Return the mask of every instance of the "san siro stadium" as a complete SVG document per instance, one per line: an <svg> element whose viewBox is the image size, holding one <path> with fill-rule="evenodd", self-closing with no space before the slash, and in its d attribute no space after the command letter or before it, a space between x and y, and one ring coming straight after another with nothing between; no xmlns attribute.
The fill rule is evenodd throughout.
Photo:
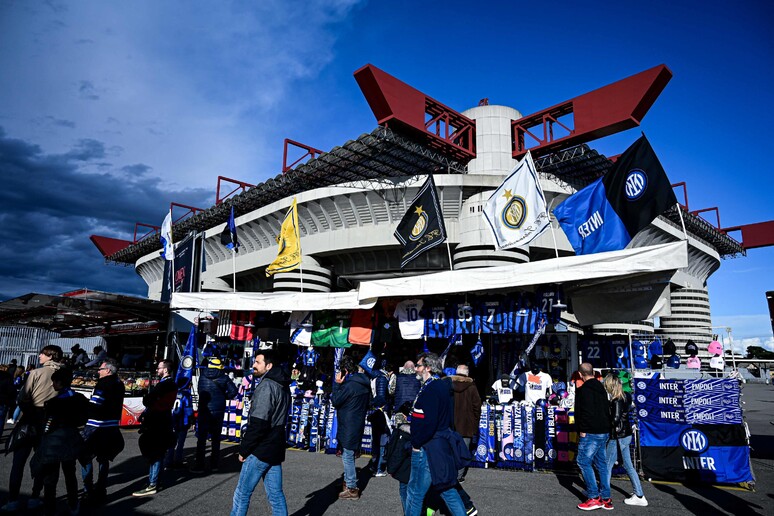
<svg viewBox="0 0 774 516"><path fill-rule="evenodd" d="M323 293L352 292L366 282L405 278L420 278L444 271L480 271L485 269L527 265L575 255L567 239L551 214L552 231L546 231L526 247L496 250L482 214L486 201L529 150L532 154L547 204L552 208L611 169L614 161L594 150L592 141L638 126L673 75L663 64L527 116L510 106L490 105L487 99L461 113L370 64L353 73L378 123L375 129L325 151L286 139L284 172L257 185L230 178L219 177L216 205L205 209L191 208L172 225L175 238L195 238L196 274L189 290L204 293ZM600 335L629 334L642 338L672 339L680 350L691 339L704 351L712 339L707 279L720 267L721 259L745 254L744 246L688 209L686 200L666 211L633 238L629 250L687 240L687 266L644 279L635 275L607 281L585 281L582 277L560 285L571 294L559 325L564 331ZM401 246L392 233L428 176L433 175L448 236L447 244L432 248L401 269ZM130 242L96 235L91 239L109 262L131 265L148 285L148 298L162 299L166 262L160 257L158 232L153 226L141 225L152 230ZM297 202L303 259L303 268L267 277L264 269L276 258L279 227L294 198ZM240 246L236 255L224 247L220 238L233 207ZM577 307L586 300L597 300L600 308L595 319L579 318ZM615 310L616 301L628 296L643 300L647 310ZM306 153L299 163L288 164L288 149ZM666 170L671 177L680 177L680 170Z"/></svg>

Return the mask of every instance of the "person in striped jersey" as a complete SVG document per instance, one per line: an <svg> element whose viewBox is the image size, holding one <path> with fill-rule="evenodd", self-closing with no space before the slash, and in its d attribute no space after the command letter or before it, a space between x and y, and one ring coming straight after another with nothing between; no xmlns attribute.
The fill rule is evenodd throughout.
<svg viewBox="0 0 774 516"><path fill-rule="evenodd" d="M84 449L79 459L84 488L90 504L99 505L104 502L110 463L124 449L124 440L119 428L123 405L125 388L123 382L117 377L118 363L113 358L105 358L98 369L99 378L89 400L88 419L83 431L84 441ZM97 482L93 482L93 461L95 457L98 465Z"/></svg>

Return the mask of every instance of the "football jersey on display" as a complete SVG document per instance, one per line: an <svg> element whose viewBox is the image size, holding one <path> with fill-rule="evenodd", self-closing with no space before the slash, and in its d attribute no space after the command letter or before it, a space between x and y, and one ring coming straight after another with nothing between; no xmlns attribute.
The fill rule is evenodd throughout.
<svg viewBox="0 0 774 516"><path fill-rule="evenodd" d="M437 303L425 307L425 335L430 338L445 338L454 333L453 328L450 332L449 326L453 326L448 313L449 307L444 303Z"/></svg>
<svg viewBox="0 0 774 516"><path fill-rule="evenodd" d="M474 308L466 301L450 302L450 311L454 325L452 332L450 328L450 333L467 334L475 333L475 327L476 325L473 314Z"/></svg>
<svg viewBox="0 0 774 516"><path fill-rule="evenodd" d="M538 310L542 313L546 315L549 324L555 324L560 321L561 309L554 308L554 304L561 300L561 292L556 288L542 288L537 290L536 295L536 302Z"/></svg>
<svg viewBox="0 0 774 516"><path fill-rule="evenodd" d="M536 404L538 400L545 399L547 390L551 388L552 382L551 376L546 373L540 372L534 375L530 370L521 374L516 382L524 388L525 397L525 401L532 404Z"/></svg>
<svg viewBox="0 0 774 516"><path fill-rule="evenodd" d="M349 326L351 317L349 311L335 311L333 312L323 312L315 319L315 323L311 341L314 346L327 347L350 347L351 345L348 341Z"/></svg>
<svg viewBox="0 0 774 516"><path fill-rule="evenodd" d="M425 322L422 314L423 300L419 299L409 299L399 302L395 309L394 316L398 319L400 332L403 339L418 339L422 337L424 333Z"/></svg>
<svg viewBox="0 0 774 516"><path fill-rule="evenodd" d="M512 309L512 303L509 299L503 298L482 299L477 303L475 312L476 330L482 333L507 333L511 332Z"/></svg>

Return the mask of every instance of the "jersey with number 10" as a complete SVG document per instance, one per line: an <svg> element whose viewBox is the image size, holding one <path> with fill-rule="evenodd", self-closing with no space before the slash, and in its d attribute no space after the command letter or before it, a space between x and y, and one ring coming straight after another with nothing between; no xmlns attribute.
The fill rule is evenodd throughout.
<svg viewBox="0 0 774 516"><path fill-rule="evenodd" d="M420 339L423 335L425 323L422 314L423 301L420 299L409 299L399 302L395 309L394 316L398 319L400 332L403 339Z"/></svg>
<svg viewBox="0 0 774 516"><path fill-rule="evenodd" d="M508 333L512 332L513 304L509 299L503 298L493 298L480 301L475 308L475 314L476 332L487 333Z"/></svg>
<svg viewBox="0 0 774 516"><path fill-rule="evenodd" d="M429 338L444 338L448 337L454 333L454 322L449 316L449 307L445 304L434 304L425 307L425 335Z"/></svg>

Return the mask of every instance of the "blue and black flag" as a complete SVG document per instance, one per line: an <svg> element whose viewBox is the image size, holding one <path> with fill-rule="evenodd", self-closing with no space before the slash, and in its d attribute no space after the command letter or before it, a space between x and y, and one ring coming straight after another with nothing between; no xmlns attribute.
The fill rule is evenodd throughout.
<svg viewBox="0 0 774 516"><path fill-rule="evenodd" d="M428 250L445 242L447 236L432 174L430 175L410 205L408 210L398 225L394 235L403 246L401 257L401 268L418 256Z"/></svg>
<svg viewBox="0 0 774 516"><path fill-rule="evenodd" d="M236 252L238 252L239 246L236 226L235 224L234 209L232 205L229 219L221 234L221 243L227 248Z"/></svg>
<svg viewBox="0 0 774 516"><path fill-rule="evenodd" d="M639 231L651 223L655 218L677 202L668 178L655 153L644 135L622 154L611 171L585 188L570 197L554 209L554 213L577 255L624 249Z"/></svg>

